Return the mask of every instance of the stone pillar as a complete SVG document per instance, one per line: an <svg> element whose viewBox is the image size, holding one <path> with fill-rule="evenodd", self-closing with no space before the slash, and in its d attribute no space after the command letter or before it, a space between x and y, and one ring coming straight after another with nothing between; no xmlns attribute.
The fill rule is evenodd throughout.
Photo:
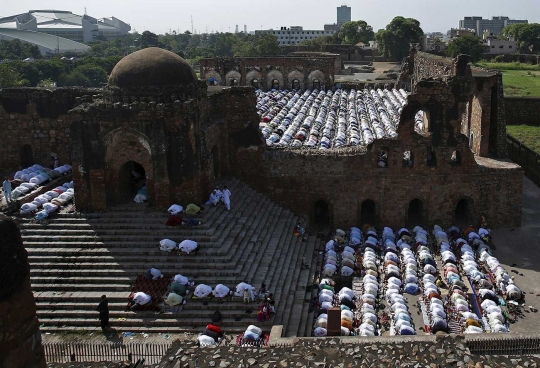
<svg viewBox="0 0 540 368"><path fill-rule="evenodd" d="M27 260L27 253L22 244L19 229L13 221L3 216L0 220L0 272L0 367L19 368L46 368L44 352L41 342L41 335L39 329L39 324L36 314L36 304L30 287L29 266Z"/></svg>

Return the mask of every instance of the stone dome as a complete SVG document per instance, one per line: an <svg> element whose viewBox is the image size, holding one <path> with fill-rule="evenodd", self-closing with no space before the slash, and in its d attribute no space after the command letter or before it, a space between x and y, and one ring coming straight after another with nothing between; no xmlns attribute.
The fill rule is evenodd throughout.
<svg viewBox="0 0 540 368"><path fill-rule="evenodd" d="M108 81L108 85L121 88L157 86L174 86L191 84L196 82L197 78L195 73L191 66L181 57L172 52L159 48L152 47L137 51L125 57L118 62L112 71Z"/></svg>

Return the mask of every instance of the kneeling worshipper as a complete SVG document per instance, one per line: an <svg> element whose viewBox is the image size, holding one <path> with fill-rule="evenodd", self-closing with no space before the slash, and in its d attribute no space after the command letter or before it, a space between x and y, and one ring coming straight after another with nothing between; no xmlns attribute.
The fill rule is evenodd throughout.
<svg viewBox="0 0 540 368"><path fill-rule="evenodd" d="M204 298L209 297L212 293L212 288L209 286L204 284L200 284L195 288L194 295L199 298Z"/></svg>
<svg viewBox="0 0 540 368"><path fill-rule="evenodd" d="M160 278L163 278L164 276L161 272L161 271L155 268L150 268L145 272L144 277L147 280L156 280Z"/></svg>
<svg viewBox="0 0 540 368"><path fill-rule="evenodd" d="M176 243L173 241L169 239L164 239L160 241L160 250L169 252L175 249L176 247Z"/></svg>
<svg viewBox="0 0 540 368"><path fill-rule="evenodd" d="M212 205L216 206L219 202L220 198L216 190L214 190L210 195L209 200L205 203L208 205L212 204Z"/></svg>
<svg viewBox="0 0 540 368"><path fill-rule="evenodd" d="M183 211L183 207L179 205L175 204L173 204L168 210L168 212L172 215L177 215Z"/></svg>
<svg viewBox="0 0 540 368"><path fill-rule="evenodd" d="M140 307L148 304L151 300L151 296L143 292L136 292L133 297L130 301L130 309L133 310L139 309Z"/></svg>
<svg viewBox="0 0 540 368"><path fill-rule="evenodd" d="M198 251L198 247L197 242L190 240L185 240L178 244L178 246L179 250L187 253L188 254L191 252L196 252Z"/></svg>
<svg viewBox="0 0 540 368"><path fill-rule="evenodd" d="M190 280L186 277L180 274L176 274L173 281L186 286L193 286L194 284L194 282Z"/></svg>
<svg viewBox="0 0 540 368"><path fill-rule="evenodd" d="M186 285L181 284L177 282L174 282L170 284L169 289L170 291L183 297L190 293L188 289L187 289Z"/></svg>
<svg viewBox="0 0 540 368"><path fill-rule="evenodd" d="M174 306L186 304L187 301L180 295L173 292L170 292L165 301L166 304L170 306Z"/></svg>
<svg viewBox="0 0 540 368"><path fill-rule="evenodd" d="M232 295L232 293L228 287L222 284L217 284L212 293L215 297L219 298L223 298L229 295Z"/></svg>
<svg viewBox="0 0 540 368"><path fill-rule="evenodd" d="M242 342L254 342L259 341L262 335L262 330L254 325L250 325L246 330L243 335L242 338Z"/></svg>
<svg viewBox="0 0 540 368"><path fill-rule="evenodd" d="M243 297L243 294L244 290L248 290L251 300L252 301L256 300L255 299L255 296L254 291L255 293L255 288L249 284L242 282L237 285L234 295L238 297Z"/></svg>
<svg viewBox="0 0 540 368"><path fill-rule="evenodd" d="M188 205L185 210L185 213L191 215L195 215L200 213L205 209L194 204L188 204Z"/></svg>
<svg viewBox="0 0 540 368"><path fill-rule="evenodd" d="M177 215L170 215L169 218L166 223L166 226L176 226L183 225L183 221L181 217Z"/></svg>

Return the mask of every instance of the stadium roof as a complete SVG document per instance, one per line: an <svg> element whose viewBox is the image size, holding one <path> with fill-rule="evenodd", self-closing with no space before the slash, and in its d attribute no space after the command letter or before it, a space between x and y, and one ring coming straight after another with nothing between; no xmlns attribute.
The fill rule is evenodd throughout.
<svg viewBox="0 0 540 368"><path fill-rule="evenodd" d="M81 43L64 38L44 33L25 30L21 30L9 28L0 28L0 39L8 39L6 40L18 39L24 42L36 45L40 48L42 54L60 52L58 53L73 52L84 53L89 51L90 47Z"/></svg>

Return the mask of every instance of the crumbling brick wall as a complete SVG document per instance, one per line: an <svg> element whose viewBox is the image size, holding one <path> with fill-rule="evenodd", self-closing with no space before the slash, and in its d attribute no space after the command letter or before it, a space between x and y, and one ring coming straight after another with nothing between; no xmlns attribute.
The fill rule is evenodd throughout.
<svg viewBox="0 0 540 368"><path fill-rule="evenodd" d="M508 96L504 98L505 105L507 125L523 125L540 126L540 98L536 97L520 97Z"/></svg>
<svg viewBox="0 0 540 368"><path fill-rule="evenodd" d="M0 367L19 368L42 368L46 366L39 328L39 322L36 315L36 304L31 290L29 272L29 265L27 259L27 253L23 246L19 229L13 221L4 217L0 221L0 271Z"/></svg>

